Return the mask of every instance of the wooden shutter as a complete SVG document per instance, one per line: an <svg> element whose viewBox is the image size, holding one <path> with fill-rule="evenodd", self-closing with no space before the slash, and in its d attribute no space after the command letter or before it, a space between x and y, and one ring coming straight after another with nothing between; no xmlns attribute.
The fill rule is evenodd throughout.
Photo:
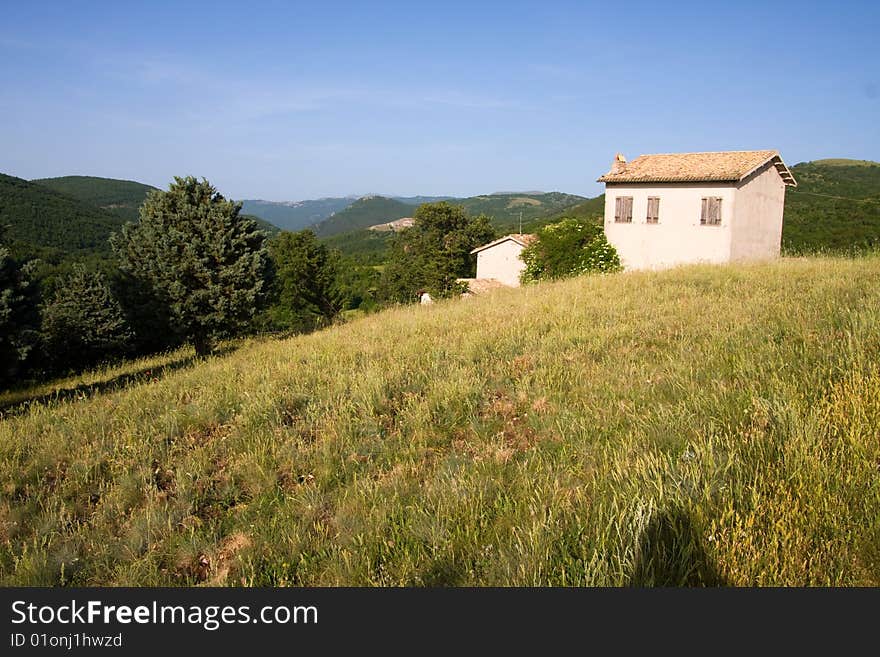
<svg viewBox="0 0 880 657"><path fill-rule="evenodd" d="M631 223L632 219L632 211L633 197L615 197L615 222L620 223Z"/></svg>
<svg viewBox="0 0 880 657"><path fill-rule="evenodd" d="M648 197L646 218L646 222L650 224L654 224L658 223L659 217L659 204L660 200L659 197Z"/></svg>
<svg viewBox="0 0 880 657"><path fill-rule="evenodd" d="M710 200L710 213L709 222L713 225L719 225L721 220L720 213L721 199L718 197L711 197Z"/></svg>
<svg viewBox="0 0 880 657"><path fill-rule="evenodd" d="M700 222L703 225L721 225L721 197L708 197L702 199L701 217Z"/></svg>

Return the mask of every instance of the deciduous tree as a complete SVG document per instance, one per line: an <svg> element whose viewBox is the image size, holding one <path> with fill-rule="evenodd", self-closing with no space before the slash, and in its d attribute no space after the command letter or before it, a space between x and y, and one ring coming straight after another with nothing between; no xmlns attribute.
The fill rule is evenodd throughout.
<svg viewBox="0 0 880 657"><path fill-rule="evenodd" d="M469 217L463 208L444 201L420 205L415 214L413 226L402 231L394 238L389 263L385 271L382 283L382 294L387 301L405 302L417 300L419 290L425 290L435 297L451 296L459 290L456 279L474 276L476 258L470 254L471 250L494 239L495 233L487 216Z"/></svg>

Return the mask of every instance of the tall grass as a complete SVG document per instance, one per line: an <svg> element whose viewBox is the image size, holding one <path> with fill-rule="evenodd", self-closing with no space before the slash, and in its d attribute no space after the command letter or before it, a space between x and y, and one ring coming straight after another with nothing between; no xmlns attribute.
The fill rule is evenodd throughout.
<svg viewBox="0 0 880 657"><path fill-rule="evenodd" d="M690 584L877 585L880 572L880 257L860 259L806 258L752 266L689 267L661 273L626 273L500 291L493 296L391 310L308 336L246 343L237 352L82 399L39 403L0 422L0 583L35 585L619 585Z"/></svg>

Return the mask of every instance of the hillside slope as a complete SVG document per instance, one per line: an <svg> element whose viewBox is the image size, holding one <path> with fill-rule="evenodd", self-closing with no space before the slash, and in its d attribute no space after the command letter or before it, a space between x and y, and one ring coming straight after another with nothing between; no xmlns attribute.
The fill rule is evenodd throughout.
<svg viewBox="0 0 880 657"><path fill-rule="evenodd" d="M807 252L821 250L849 250L880 245L880 163L861 160L830 159L798 164L791 168L799 186L787 189L783 229L783 248L789 252Z"/></svg>
<svg viewBox="0 0 880 657"><path fill-rule="evenodd" d="M596 197L588 199L575 205L564 208L547 216L537 218L524 225L524 231L529 232L534 231L541 227L550 223L556 222L564 218L595 219L602 224L604 213L605 195L603 194Z"/></svg>
<svg viewBox="0 0 880 657"><path fill-rule="evenodd" d="M38 179L30 181L45 187L121 216L129 221L137 221L139 217L138 212L148 193L157 189L149 185L132 181L84 176L68 176L54 178Z"/></svg>
<svg viewBox="0 0 880 657"><path fill-rule="evenodd" d="M65 253L109 253L108 237L125 223L124 218L107 210L99 208L41 185L18 178L0 174L0 223L8 225L10 238L33 247L42 247Z"/></svg>
<svg viewBox="0 0 880 657"><path fill-rule="evenodd" d="M493 296L396 309L304 337L247 343L234 353L192 365L183 352L166 360L130 363L143 382L113 393L120 371L93 374L72 400L36 406L0 422L0 585L25 584L468 585L880 584L880 331L880 257L859 259L800 259L753 266L689 267L658 273L618 274L501 291Z"/></svg>
<svg viewBox="0 0 880 657"><path fill-rule="evenodd" d="M406 217L412 216L416 209L415 206L392 199L380 196L370 196L359 199L348 207L316 225L314 229L318 237L327 237L356 230L366 229L373 225L387 222Z"/></svg>

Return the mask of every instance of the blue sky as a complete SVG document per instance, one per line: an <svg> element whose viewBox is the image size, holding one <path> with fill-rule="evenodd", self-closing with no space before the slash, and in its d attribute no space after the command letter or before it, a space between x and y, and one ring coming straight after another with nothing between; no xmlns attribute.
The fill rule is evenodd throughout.
<svg viewBox="0 0 880 657"><path fill-rule="evenodd" d="M630 157L651 152L778 148L789 164L832 156L880 160L880 3L668 3L508 2L304 3L284 2L14 3L3 0L0 35L0 172L27 178L78 174L133 179L164 187L174 175L207 176L227 197L287 200L366 193L469 195L504 190L557 190L592 196L602 191L594 179L606 171L616 150Z"/></svg>

